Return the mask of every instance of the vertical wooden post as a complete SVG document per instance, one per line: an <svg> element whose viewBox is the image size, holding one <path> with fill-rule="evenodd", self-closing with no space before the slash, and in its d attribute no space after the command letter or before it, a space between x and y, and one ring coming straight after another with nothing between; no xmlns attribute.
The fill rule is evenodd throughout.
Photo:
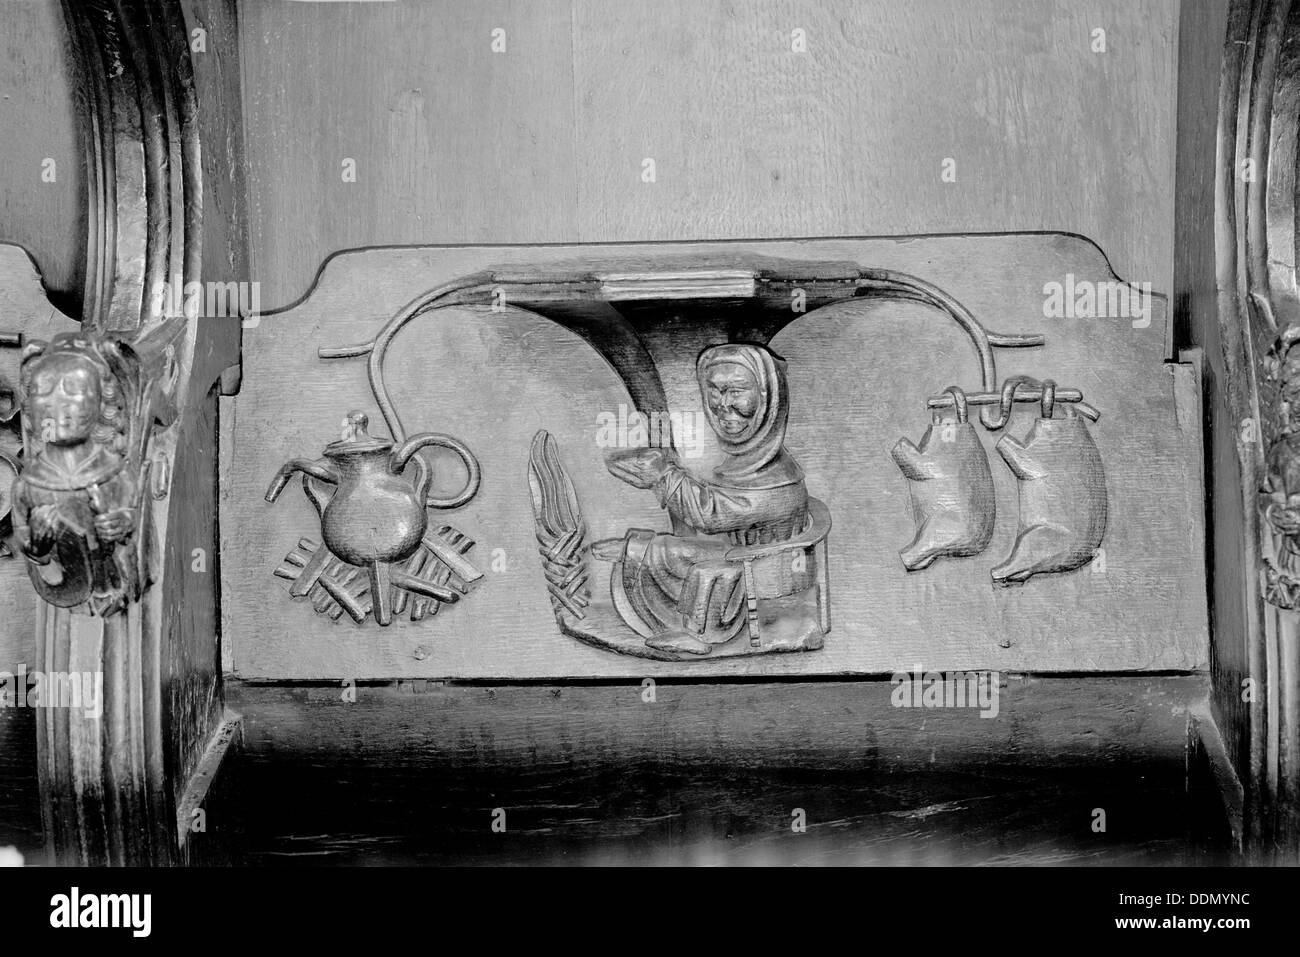
<svg viewBox="0 0 1300 957"><path fill-rule="evenodd" d="M217 388L237 382L241 318L206 314L203 280L244 281L241 173L215 187L226 194L225 219L205 223L203 129L238 128L238 89L229 80L236 45L232 5L224 0L65 0L64 11L79 75L88 188L87 262L81 340L112 355L123 349L139 360L141 401L127 408L139 452L122 469L139 513L129 545L141 568L138 585L127 589L123 606L106 608L97 600L65 606L43 602L38 619L39 667L47 673L102 674L102 715L60 706L38 711L38 761L47 843L57 863L125 865L186 863L193 856L195 836L188 825L227 750L238 740L238 718L224 709L218 641L218 546L215 481ZM198 84L190 53L193 38L210 58ZM213 275L202 275L204 236L215 239ZM209 175L239 159L229 155L206 162ZM201 28L192 33L186 19L200 7L204 14ZM34 445L33 423L26 422L25 437Z"/></svg>
<svg viewBox="0 0 1300 957"><path fill-rule="evenodd" d="M1289 337L1300 333L1300 295L1297 290L1297 135L1300 129L1300 6L1289 0L1214 0L1183 4L1180 28L1179 141L1177 158L1175 294L1177 338L1204 348L1210 482L1208 526L1213 530L1211 563L1213 718L1220 731L1229 770L1237 776L1244 798L1243 844L1257 858L1300 856L1300 643L1300 620L1288 551L1296 537L1285 530L1287 462L1292 459L1287 391L1294 374L1285 368Z"/></svg>

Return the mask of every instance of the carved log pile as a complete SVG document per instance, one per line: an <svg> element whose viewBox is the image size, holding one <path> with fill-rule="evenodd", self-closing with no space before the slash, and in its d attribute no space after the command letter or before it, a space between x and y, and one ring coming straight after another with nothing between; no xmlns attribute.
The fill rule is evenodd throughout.
<svg viewBox="0 0 1300 957"><path fill-rule="evenodd" d="M441 606L459 601L483 575L464 555L475 545L475 541L448 524L426 539L417 551L402 567L403 571L433 586L441 593L440 599L414 594L397 585L393 585L391 602L394 615L401 615L410 609L410 621L418 621L436 614ZM305 568L313 567L313 560L324 561L324 568L305 596L317 612L337 621L345 611L359 624L371 614L373 605L367 572L328 553L327 546L303 537L275 571L275 576L296 582Z"/></svg>

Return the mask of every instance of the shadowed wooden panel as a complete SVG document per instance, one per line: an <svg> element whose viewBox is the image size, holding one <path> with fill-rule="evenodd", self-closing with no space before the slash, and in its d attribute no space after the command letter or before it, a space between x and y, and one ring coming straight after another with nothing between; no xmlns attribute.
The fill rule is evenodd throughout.
<svg viewBox="0 0 1300 957"><path fill-rule="evenodd" d="M1224 744L1237 773L1246 780L1250 763L1250 703L1243 694L1243 680L1249 676L1247 625L1251 612L1240 555L1245 554L1242 480L1239 459L1239 425L1231 407L1231 384L1225 364L1225 343L1218 312L1232 303L1220 304L1216 282L1216 242L1220 234L1213 226L1216 191L1216 151L1224 51L1230 21L1228 0L1206 0L1185 5L1180 31L1179 88L1179 130L1176 195L1178 212L1176 242L1174 317L1182 339L1203 347L1206 365L1207 465L1214 484L1206 491L1213 537L1210 561L1214 585L1211 597L1216 635L1210 654L1215 688L1215 719L1221 723ZM1236 96L1236 86L1231 86L1228 95Z"/></svg>
<svg viewBox="0 0 1300 957"><path fill-rule="evenodd" d="M0 710L0 783L0 847L13 846L32 863L37 863L43 853L43 837L34 741L36 734L36 714L34 709L7 707ZM12 693L16 679L10 678L0 694ZM9 665L0 665L1 671Z"/></svg>
<svg viewBox="0 0 1300 957"><path fill-rule="evenodd" d="M1206 678L1007 679L1000 687L998 718L982 719L976 710L892 708L888 682L709 685L660 683L650 703L639 684L557 688L449 686L423 682L355 688L355 705L344 701L339 688L227 684L227 698L245 717L247 748L221 775L220 801L209 804L208 831L231 834L243 864L520 863L564 856L570 862L1041 863L1192 863L1184 836L1191 812L1183 770L1187 714L1207 693ZM31 736L30 710L0 714L0 766L10 787L0 790L0 843L16 843L30 858L40 850L34 774L29 752L9 745ZM1107 831L1092 831L1094 807L1108 809ZM491 831L492 810L505 808L506 833ZM804 809L808 830L792 831L792 809Z"/></svg>
<svg viewBox="0 0 1300 957"><path fill-rule="evenodd" d="M67 296L79 304L84 273L86 216L83 147L78 137L72 71L65 40L66 32L59 0L6 0L3 6L4 29L0 33L0 128L6 131L0 139L0 241L21 245L32 254L54 299L69 308Z"/></svg>
<svg viewBox="0 0 1300 957"><path fill-rule="evenodd" d="M227 686L231 702L245 715L247 749L237 774L249 864L586 863L1162 864L1188 862L1184 758L1188 708L1207 694L1205 677L1034 679L1004 676L997 718L980 718L978 710L893 707L890 682L659 684L652 702L638 683L560 688L447 686L422 682L357 687L351 704L336 687ZM1106 830L1094 831L1095 808L1106 809ZM807 830L793 828L800 808ZM493 831L494 812L506 829Z"/></svg>

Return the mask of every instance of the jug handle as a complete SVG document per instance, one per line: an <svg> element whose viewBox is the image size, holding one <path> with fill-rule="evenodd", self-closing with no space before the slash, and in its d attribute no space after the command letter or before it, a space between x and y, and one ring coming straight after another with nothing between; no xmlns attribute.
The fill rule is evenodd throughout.
<svg viewBox="0 0 1300 957"><path fill-rule="evenodd" d="M315 483L320 480L310 474L304 472L302 480L303 489L306 496L315 508L319 515L323 518L325 508L333 496L337 485L329 486L325 489L318 488Z"/></svg>
<svg viewBox="0 0 1300 957"><path fill-rule="evenodd" d="M477 494L481 481L481 469L478 461L468 447L455 438L439 433L420 433L411 437L393 452L391 461L394 472L401 474L413 458L417 471L415 485L417 493L424 501L427 508L450 509L459 507L467 503ZM415 454L418 450L432 446L447 448L455 453L465 465L468 475L464 488L452 498L442 499L428 496L428 489L432 476L428 465L423 458Z"/></svg>

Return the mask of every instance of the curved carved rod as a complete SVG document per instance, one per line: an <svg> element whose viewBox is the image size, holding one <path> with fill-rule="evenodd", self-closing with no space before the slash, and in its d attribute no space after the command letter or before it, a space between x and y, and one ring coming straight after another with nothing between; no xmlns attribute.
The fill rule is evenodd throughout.
<svg viewBox="0 0 1300 957"><path fill-rule="evenodd" d="M371 341L339 347L320 347L317 355L323 359L347 358L368 356L368 378L377 404L394 440L404 442L405 432L384 381L383 361L394 338L411 320L425 313L462 304L469 296L493 290L501 286L554 286L557 280L544 278L531 281L515 279L503 282L492 272L469 275L433 288L416 297L400 310ZM938 286L914 276L889 270L870 269L860 272L858 288L878 290L893 297L921 302L937 308L956 321L972 340L979 358L983 388L987 392L997 388L996 365L992 349L1035 347L1046 343L1042 334L1008 334L987 331L965 306ZM992 408L983 408L980 421L991 431L1001 427ZM417 467L423 468L422 460L416 458ZM590 280L577 280L589 284Z"/></svg>
<svg viewBox="0 0 1300 957"><path fill-rule="evenodd" d="M956 321L973 341L980 363L983 391L990 394L998 388L995 358L992 351L994 347L1013 348L1034 347L1046 344L1042 334L1008 334L988 332L967 308L941 288L912 275L888 270L863 270L863 277L859 282L859 288L883 291L915 301L921 301L943 311ZM995 430L1002 426L993 408L986 406L981 408L980 419L986 429Z"/></svg>
<svg viewBox="0 0 1300 957"><path fill-rule="evenodd" d="M917 302L947 311L944 305L932 296L909 286L868 282L859 284L859 288L871 289L876 288L885 290L886 294L878 297L898 301ZM1001 333L985 329L984 336L990 346L997 348L1025 348L1042 346L1047 342L1044 334ZM977 325L982 325L972 318ZM960 306L957 300L952 301Z"/></svg>
<svg viewBox="0 0 1300 957"><path fill-rule="evenodd" d="M411 320L424 313L440 307L458 304L451 297L473 291L491 290L497 284L491 274L479 273L436 287L422 294L402 308L383 328L373 340L367 343L335 348L320 348L317 354L323 359L356 357L369 354L368 376L377 404L394 441L398 443L405 441L406 435L383 379L383 361L388 348L398 332Z"/></svg>

